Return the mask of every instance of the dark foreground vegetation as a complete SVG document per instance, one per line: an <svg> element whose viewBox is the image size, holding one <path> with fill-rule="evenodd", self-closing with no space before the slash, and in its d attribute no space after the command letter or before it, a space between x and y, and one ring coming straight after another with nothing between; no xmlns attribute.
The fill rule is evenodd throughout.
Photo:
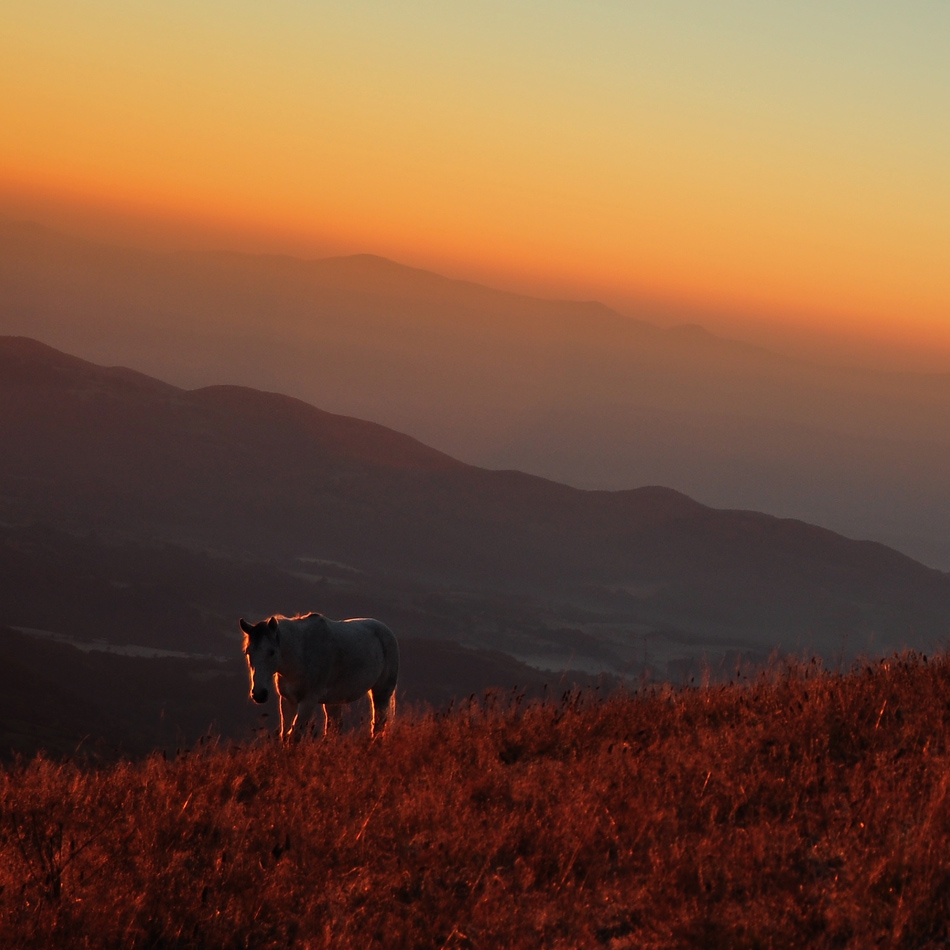
<svg viewBox="0 0 950 950"><path fill-rule="evenodd" d="M911 656L882 662L843 676L800 665L742 685L597 698L576 693L548 704L503 698L437 716L404 717L376 743L355 733L285 749L268 739L240 747L208 744L188 754L98 768L40 758L12 767L0 778L0 944L11 947L405 947L410 948L943 947L950 919L950 661Z"/></svg>

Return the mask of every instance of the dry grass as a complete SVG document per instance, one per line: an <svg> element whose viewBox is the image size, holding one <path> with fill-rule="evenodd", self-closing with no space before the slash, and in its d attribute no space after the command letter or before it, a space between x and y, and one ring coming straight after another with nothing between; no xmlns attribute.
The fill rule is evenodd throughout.
<svg viewBox="0 0 950 950"><path fill-rule="evenodd" d="M908 656L842 676L800 665L750 684L589 700L575 695L557 703L490 702L440 717L403 718L381 741L350 735L284 749L268 740L228 749L211 744L170 762L159 757L100 769L39 759L15 767L0 779L0 943L5 947L393 947L397 948L906 947L944 946L950 914L950 768L946 738L950 710L950 662Z"/></svg>

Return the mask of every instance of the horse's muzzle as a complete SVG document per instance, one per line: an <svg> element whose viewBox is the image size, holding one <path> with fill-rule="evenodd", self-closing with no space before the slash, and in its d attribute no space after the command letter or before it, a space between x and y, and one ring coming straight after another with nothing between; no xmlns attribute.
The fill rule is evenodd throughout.
<svg viewBox="0 0 950 950"><path fill-rule="evenodd" d="M255 690L251 693L251 697L255 703L260 704L266 703L268 698L268 690L265 688L262 688Z"/></svg>

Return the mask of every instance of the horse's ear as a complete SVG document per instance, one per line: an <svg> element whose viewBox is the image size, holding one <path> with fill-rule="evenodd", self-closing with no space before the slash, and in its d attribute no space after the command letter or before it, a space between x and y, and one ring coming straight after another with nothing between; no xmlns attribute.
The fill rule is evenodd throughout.
<svg viewBox="0 0 950 950"><path fill-rule="evenodd" d="M240 628L246 635L250 635L254 629L254 626L248 623L244 618L240 618L239 623Z"/></svg>
<svg viewBox="0 0 950 950"><path fill-rule="evenodd" d="M279 642L279 625L277 620L275 617L271 617L268 621L267 625L269 633L273 636L275 642Z"/></svg>

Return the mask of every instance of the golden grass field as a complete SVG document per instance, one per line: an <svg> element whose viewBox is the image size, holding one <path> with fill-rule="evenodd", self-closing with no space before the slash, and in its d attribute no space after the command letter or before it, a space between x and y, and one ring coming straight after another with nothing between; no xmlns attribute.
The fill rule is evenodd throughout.
<svg viewBox="0 0 950 950"><path fill-rule="evenodd" d="M909 655L831 675L814 663L788 666L741 684L679 689L657 688L606 697L573 693L554 701L529 703L512 696L490 697L442 715L406 714L378 741L353 733L281 748L271 736L228 747L213 740L172 760L158 756L106 766L38 758L13 765L0 778L0 946L14 947L609 948L945 947L950 919L950 660Z"/></svg>

